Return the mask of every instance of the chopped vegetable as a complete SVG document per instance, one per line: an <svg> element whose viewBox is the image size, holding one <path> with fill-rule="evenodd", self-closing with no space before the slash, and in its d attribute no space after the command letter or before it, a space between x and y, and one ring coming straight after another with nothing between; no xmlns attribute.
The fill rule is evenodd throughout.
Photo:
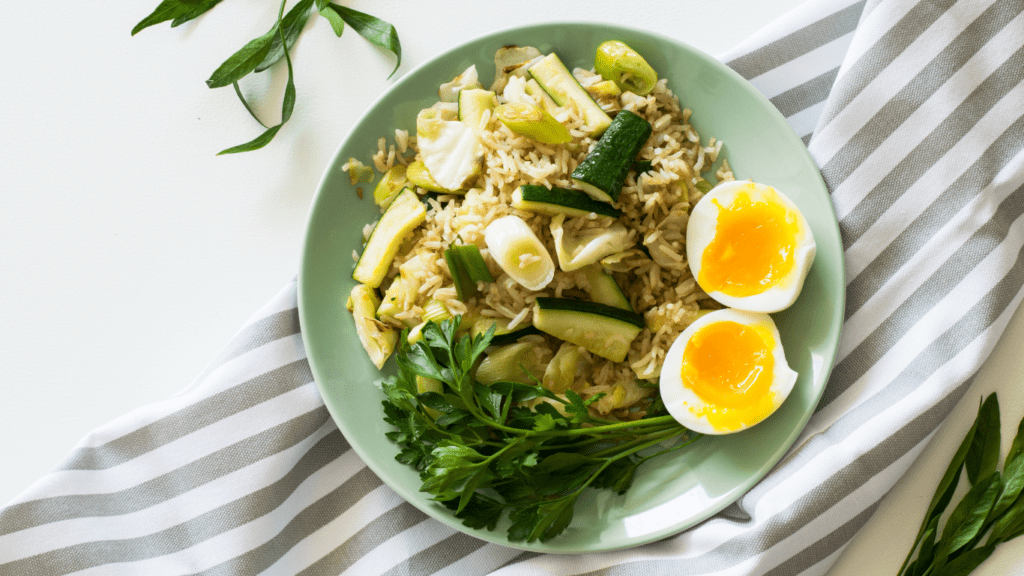
<svg viewBox="0 0 1024 576"><path fill-rule="evenodd" d="M559 267L564 271L572 271L597 262L607 256L621 252L633 246L634 242L631 232L620 222L615 221L604 227L588 228L572 232L565 230L564 224L565 216L559 215L552 218L550 228L555 244Z"/></svg>
<svg viewBox="0 0 1024 576"><path fill-rule="evenodd" d="M517 209L551 215L563 214L567 216L585 216L592 213L617 218L622 213L607 203L595 200L585 193L580 191L556 187L549 189L544 186L527 184L519 187L512 195L512 206Z"/></svg>
<svg viewBox="0 0 1024 576"><path fill-rule="evenodd" d="M537 297L533 318L533 323L538 329L551 335L584 348L592 353L615 362L622 362L625 358L632 342L645 326L643 316L627 310L597 303L561 298Z"/></svg>
<svg viewBox="0 0 1024 576"><path fill-rule="evenodd" d="M613 81L622 91L629 91L639 95L646 95L652 90L658 79L657 74L647 61L634 50L621 41L605 41L598 47L595 58L595 69L604 79Z"/></svg>
<svg viewBox="0 0 1024 576"><path fill-rule="evenodd" d="M520 47L512 45L499 48L495 54L495 80L489 90L499 93L503 91L506 84L513 75L526 76L526 70L532 62L542 57L542 53L534 47Z"/></svg>
<svg viewBox="0 0 1024 576"><path fill-rule="evenodd" d="M373 181L373 168L366 166L361 162L351 157L342 167L342 170L348 172L351 185Z"/></svg>
<svg viewBox="0 0 1024 576"><path fill-rule="evenodd" d="M401 192L384 213L372 232L353 273L354 279L372 288L379 287L385 276L406 235L426 220L426 210L414 192L406 188Z"/></svg>
<svg viewBox="0 0 1024 576"><path fill-rule="evenodd" d="M498 382L516 382L524 384L536 384L544 374L552 355L546 346L533 342L523 342L497 347L492 347L477 369L476 378L482 384L489 385Z"/></svg>
<svg viewBox="0 0 1024 576"><path fill-rule="evenodd" d="M479 292L476 282L494 282L494 278L490 273L482 256L477 246L472 244L452 246L443 253L455 286L459 300L464 302Z"/></svg>
<svg viewBox="0 0 1024 576"><path fill-rule="evenodd" d="M422 161L418 160L409 164L406 170L406 175L409 182L428 191L447 194L458 193L460 191L453 190L449 190L439 185L432 177L425 164Z"/></svg>
<svg viewBox="0 0 1024 576"><path fill-rule="evenodd" d="M456 77L450 82L441 85L438 91L438 97L443 102L452 103L458 101L459 92L463 90L477 88L483 88L478 79L478 75L475 65L470 65L463 73Z"/></svg>
<svg viewBox="0 0 1024 576"><path fill-rule="evenodd" d="M485 241L492 257L508 276L526 288L532 290L540 290L549 284L554 276L554 263L543 244L524 221L516 216L510 215L492 221L485 230Z"/></svg>
<svg viewBox="0 0 1024 576"><path fill-rule="evenodd" d="M417 118L417 140L421 159L435 182L444 190L457 190L471 177L480 173L484 149L479 140L474 129L457 120L458 111L457 106L450 114L436 107L421 111ZM454 119L445 119L452 115Z"/></svg>
<svg viewBox="0 0 1024 576"><path fill-rule="evenodd" d="M628 173L637 155L652 133L652 125L641 116L624 109L618 113L607 130L585 159L572 172L571 177L576 185L597 200L608 202L617 201Z"/></svg>
<svg viewBox="0 0 1024 576"><path fill-rule="evenodd" d="M440 321L453 318L453 316L446 306L441 302L432 298L423 307L424 311L422 317L424 322L436 321Z"/></svg>
<svg viewBox="0 0 1024 576"><path fill-rule="evenodd" d="M547 365L542 382L544 387L556 393L561 393L570 388L577 377L582 374L585 361L577 346L568 342L563 342L552 359Z"/></svg>
<svg viewBox="0 0 1024 576"><path fill-rule="evenodd" d="M590 135L596 137L604 133L612 122L611 118L606 114L563 64L556 54L552 53L530 65L529 72L539 85L559 106L575 108L584 119Z"/></svg>
<svg viewBox="0 0 1024 576"><path fill-rule="evenodd" d="M526 103L510 103L498 106L495 110L495 114L499 120L515 133L521 134L545 144L562 144L572 141L572 137L567 128L561 124L549 113L538 106Z"/></svg>
<svg viewBox="0 0 1024 576"><path fill-rule="evenodd" d="M375 187L373 195L375 203L383 208L387 208L406 185L407 181L406 174L406 166L398 164L387 171Z"/></svg>
<svg viewBox="0 0 1024 576"><path fill-rule="evenodd" d="M380 369L394 350L398 339L397 331L376 319L375 312L379 304L374 288L358 283L352 290L347 303L347 308L352 312L357 335L363 347L376 367Z"/></svg>

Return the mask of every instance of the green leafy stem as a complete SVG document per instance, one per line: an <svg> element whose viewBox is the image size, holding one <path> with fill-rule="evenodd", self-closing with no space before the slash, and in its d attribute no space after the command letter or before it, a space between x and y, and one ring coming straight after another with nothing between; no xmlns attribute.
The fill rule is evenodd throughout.
<svg viewBox="0 0 1024 576"><path fill-rule="evenodd" d="M997 545L1024 534L1024 461L1024 420L1020 425L1004 462L1002 474L997 470L1000 452L1000 416L997 396L994 392L982 402L975 421L962 442L945 472L929 505L914 543L898 573L902 576L966 576L991 555ZM949 515L941 532L938 525L956 490L964 470L971 487ZM981 544L987 533L989 537Z"/></svg>
<svg viewBox="0 0 1024 576"><path fill-rule="evenodd" d="M390 24L371 15L325 0L300 0L285 14L286 0L282 0L278 9L276 21L268 32L249 42L220 65L206 82L209 88L232 87L245 108L265 130L251 141L223 150L218 154L229 154L257 150L267 145L290 118L294 109L296 94L293 68L289 51L297 40L314 7L319 15L328 21L337 37L341 37L346 24L371 43L391 52L396 56L395 73L401 62L401 47L396 29ZM269 126L259 119L243 95L238 82L251 73L260 73L283 59L287 63L288 75L279 123ZM131 32L133 36L145 28L169 21L174 28L195 19L216 6L222 0L163 0L152 13L137 24Z"/></svg>

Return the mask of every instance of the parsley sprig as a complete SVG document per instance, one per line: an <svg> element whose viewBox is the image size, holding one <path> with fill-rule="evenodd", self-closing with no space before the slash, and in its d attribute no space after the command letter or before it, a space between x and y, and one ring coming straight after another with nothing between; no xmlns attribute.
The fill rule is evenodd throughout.
<svg viewBox="0 0 1024 576"><path fill-rule="evenodd" d="M660 410L650 410L647 417L633 421L616 421L593 416L588 408L601 394L586 399L569 389L563 399L539 385L505 382L483 385L474 379L475 366L492 339L494 329L476 336L459 335L460 316L439 324L431 322L422 330L422 339L411 345L404 336L397 357L397 373L383 381L385 420L396 428L387 436L401 448L396 458L420 471L421 489L450 508L467 527L493 529L506 511L511 522L508 532L509 541L547 541L564 531L571 522L576 501L587 487L608 489L621 494L628 490L640 465L654 457L682 449L700 437Z"/></svg>
<svg viewBox="0 0 1024 576"><path fill-rule="evenodd" d="M326 0L300 0L285 14L286 0L282 0L278 8L276 21L268 32L249 42L220 65L206 82L209 88L232 87L246 110L264 129L263 133L246 143L223 150L218 154L227 154L257 150L267 145L290 118L294 108L296 94L292 64L289 51L297 40L315 5L317 13L328 21L337 37L341 37L346 24L368 41L395 54L396 62L392 75L401 63L401 47L396 29L390 24L375 17ZM251 73L260 73L283 59L287 62L288 76L282 104L281 121L269 127L259 119L242 93L238 82ZM133 36L144 29L168 21L175 27L197 18L217 5L222 0L163 0L152 13L137 24L131 32Z"/></svg>
<svg viewBox="0 0 1024 576"><path fill-rule="evenodd" d="M966 576L992 554L996 546L1024 534L1024 420L1019 424L1017 434L1005 459L1002 474L997 469L1000 452L1000 414L997 396L994 392L980 404L977 417L958 449L940 481L912 547L898 574L902 576ZM947 518L943 529L939 531L939 523L956 490L964 470L971 487ZM915 550L918 556L911 563Z"/></svg>

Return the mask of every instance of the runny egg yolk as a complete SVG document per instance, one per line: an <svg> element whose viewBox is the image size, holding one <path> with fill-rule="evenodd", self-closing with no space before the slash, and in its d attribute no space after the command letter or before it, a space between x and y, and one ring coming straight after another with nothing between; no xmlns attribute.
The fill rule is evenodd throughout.
<svg viewBox="0 0 1024 576"><path fill-rule="evenodd" d="M760 421L774 410L775 395L772 391L774 359L773 355L774 339L767 329L731 321L722 321L709 324L695 333L686 345L683 355L681 371L682 385L692 390L705 404L689 408L697 417L704 416L716 430L733 431Z"/></svg>
<svg viewBox="0 0 1024 576"><path fill-rule="evenodd" d="M770 188L763 201L754 201L747 191L739 191L730 207L723 207L715 198L714 203L719 209L714 237L703 252L699 276L700 285L707 291L717 291L737 298L759 294L776 285L790 274L794 266L794 257L799 231L799 223L796 215L790 212L778 201L774 201L775 191Z"/></svg>

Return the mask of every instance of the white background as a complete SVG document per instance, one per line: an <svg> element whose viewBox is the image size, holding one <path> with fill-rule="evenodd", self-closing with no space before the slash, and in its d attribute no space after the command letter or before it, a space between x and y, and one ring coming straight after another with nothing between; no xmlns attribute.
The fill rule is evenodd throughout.
<svg viewBox="0 0 1024 576"><path fill-rule="evenodd" d="M293 52L298 100L293 118L265 150L220 158L215 152L255 137L261 131L228 88L210 90L203 83L226 57L271 26L277 8L267 0L227 0L196 21L171 30L164 24L131 37L130 29L156 6L157 0L137 2L74 2L43 9L35 2L6 4L0 30L7 51L0 88L0 394L0 504L7 502L56 465L88 431L138 406L169 396L188 385L252 313L296 275L307 211L320 175L349 127L393 81L429 58L472 37L506 27L552 20L599 20L643 28L680 39L714 55L723 52L803 0L651 1L657 17L615 1L563 2L522 0L504 5L478 2L355 1L343 3L389 20L399 30L403 51L401 68L388 80L394 59L349 30L339 40L324 19L311 19ZM1024 412L1024 360L1018 352L1024 339L1024 314L1018 314L964 401L836 565L833 575L894 574L915 532L936 484L973 416L980 395L998 389L1003 409L1004 453ZM285 71L281 66L243 82L243 89L267 124L277 123ZM1024 543L1005 544L976 574L1024 574Z"/></svg>

